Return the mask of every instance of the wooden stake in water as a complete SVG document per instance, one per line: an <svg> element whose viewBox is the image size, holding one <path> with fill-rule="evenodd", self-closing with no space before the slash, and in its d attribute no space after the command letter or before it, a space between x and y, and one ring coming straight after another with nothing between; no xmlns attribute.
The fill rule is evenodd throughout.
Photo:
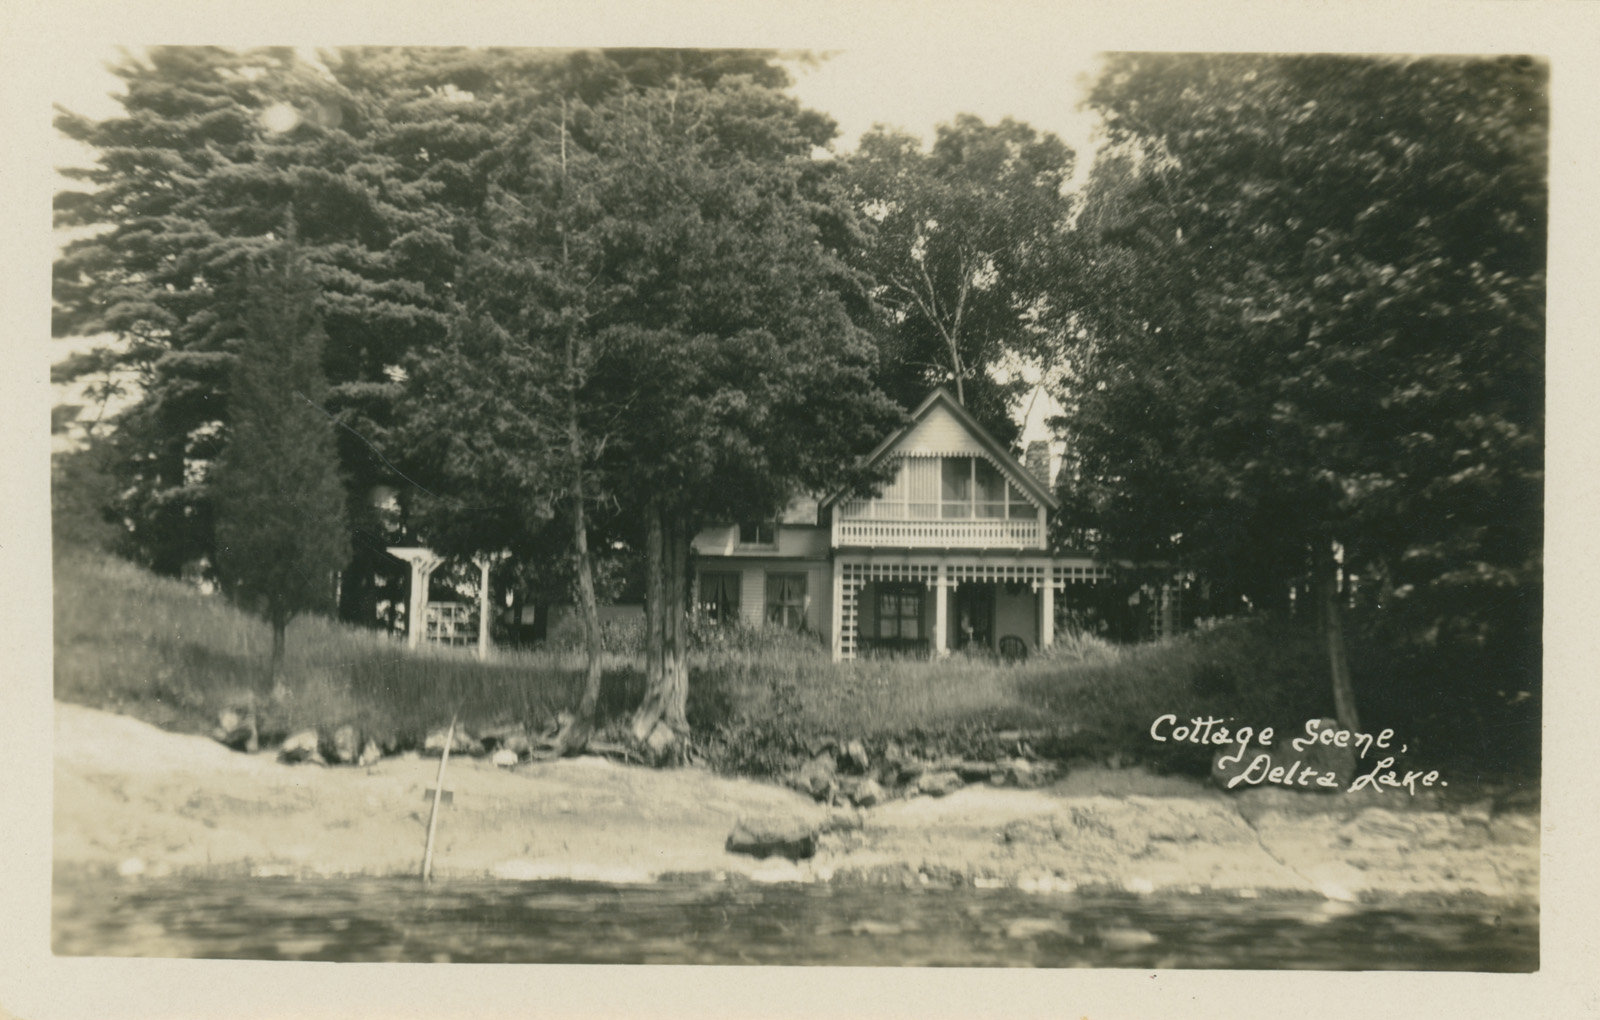
<svg viewBox="0 0 1600 1020"><path fill-rule="evenodd" d="M437 774L425 845L425 851L421 875L423 883L427 884L431 878L431 866L441 798L443 791L443 778L452 743L457 717L454 712L452 718L441 755L441 759Z"/></svg>

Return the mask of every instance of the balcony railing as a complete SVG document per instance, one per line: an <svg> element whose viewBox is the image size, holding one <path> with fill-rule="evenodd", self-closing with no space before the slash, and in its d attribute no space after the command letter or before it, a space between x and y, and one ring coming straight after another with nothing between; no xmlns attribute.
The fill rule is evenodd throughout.
<svg viewBox="0 0 1600 1020"><path fill-rule="evenodd" d="M876 546L901 547L1036 549L1043 546L1038 518L993 519L909 520L858 519L835 516L833 528L834 546Z"/></svg>

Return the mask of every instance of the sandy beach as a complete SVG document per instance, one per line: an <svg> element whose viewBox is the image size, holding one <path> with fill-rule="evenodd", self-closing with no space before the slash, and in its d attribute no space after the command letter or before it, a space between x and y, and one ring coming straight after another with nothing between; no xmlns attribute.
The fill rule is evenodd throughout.
<svg viewBox="0 0 1600 1020"><path fill-rule="evenodd" d="M763 881L966 883L1042 890L1117 889L1140 893L1304 894L1344 902L1392 895L1491 898L1536 905L1539 885L1539 815L1481 804L1447 810L1394 793L1316 795L1269 789L1229 795L1194 779L1155 776L1138 769L1080 768L1049 787L1028 790L973 785L942 798L917 797L858 812L827 808L790 789L690 768L654 770L583 757L500 770L482 759L451 758L444 785L453 800L442 808L433 868L437 876L637 882L678 875L739 877ZM437 758L391 757L367 768L280 764L271 754L239 754L203 737L170 733L133 719L66 703L56 703L54 856L58 868L115 869L130 877L199 871L262 875L406 875L420 870ZM731 853L723 845L741 819L823 830L815 857L797 862Z"/></svg>

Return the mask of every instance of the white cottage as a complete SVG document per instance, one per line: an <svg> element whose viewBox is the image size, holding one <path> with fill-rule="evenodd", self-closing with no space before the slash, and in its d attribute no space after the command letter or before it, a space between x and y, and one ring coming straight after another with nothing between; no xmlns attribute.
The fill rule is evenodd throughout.
<svg viewBox="0 0 1600 1020"><path fill-rule="evenodd" d="M1058 506L1047 486L996 442L948 392L935 390L913 413L909 423L883 441L869 456L873 464L894 463L893 480L875 497L796 503L775 521L731 524L706 529L695 537L694 605L710 618L792 627L822 634L837 661L875 653L942 655L956 649L981 648L1016 658L1053 643L1055 594L1070 584L1095 582L1110 575L1086 554L1050 554L1048 517Z"/></svg>

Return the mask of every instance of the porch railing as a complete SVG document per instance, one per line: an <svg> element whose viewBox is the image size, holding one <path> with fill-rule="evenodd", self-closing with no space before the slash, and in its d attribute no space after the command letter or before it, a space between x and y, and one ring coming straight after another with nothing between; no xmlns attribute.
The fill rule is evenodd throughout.
<svg viewBox="0 0 1600 1020"><path fill-rule="evenodd" d="M1040 525L1038 519L889 520L836 517L833 524L834 545L940 548L986 548L1037 549L1043 546Z"/></svg>

